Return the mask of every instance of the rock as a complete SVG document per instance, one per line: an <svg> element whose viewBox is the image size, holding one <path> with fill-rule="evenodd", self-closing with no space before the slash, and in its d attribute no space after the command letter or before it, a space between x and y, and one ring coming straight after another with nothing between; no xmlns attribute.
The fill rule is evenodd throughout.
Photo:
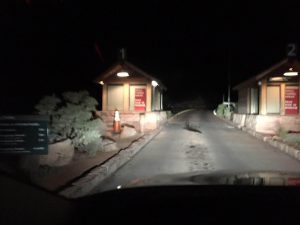
<svg viewBox="0 0 300 225"><path fill-rule="evenodd" d="M47 165L51 167L56 167L63 166L68 164L72 161L74 153L74 148L71 143L71 139L68 139L54 144L50 144L48 147L48 155L41 155L39 158L39 164L42 165Z"/></svg>
<svg viewBox="0 0 300 225"><path fill-rule="evenodd" d="M106 139L103 139L102 143L103 147L103 151L106 152L119 150L118 149L116 142L111 139L110 139L104 138Z"/></svg>
<svg viewBox="0 0 300 225"><path fill-rule="evenodd" d="M272 137L272 140L281 141L282 141L282 138L276 135Z"/></svg>
<svg viewBox="0 0 300 225"><path fill-rule="evenodd" d="M136 129L132 127L126 126L124 126L120 135L121 140L122 139L131 137L136 135L137 133Z"/></svg>

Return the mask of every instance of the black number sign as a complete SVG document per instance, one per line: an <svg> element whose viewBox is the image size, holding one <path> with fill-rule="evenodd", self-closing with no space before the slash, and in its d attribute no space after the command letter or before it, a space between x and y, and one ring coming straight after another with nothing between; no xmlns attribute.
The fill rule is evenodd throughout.
<svg viewBox="0 0 300 225"><path fill-rule="evenodd" d="M291 43L287 45L287 56L290 57L296 57L297 55L297 45L295 43Z"/></svg>

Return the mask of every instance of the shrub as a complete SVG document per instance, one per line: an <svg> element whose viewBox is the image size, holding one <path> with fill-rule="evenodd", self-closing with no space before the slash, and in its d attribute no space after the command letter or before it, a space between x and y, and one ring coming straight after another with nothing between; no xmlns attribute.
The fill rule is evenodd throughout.
<svg viewBox="0 0 300 225"><path fill-rule="evenodd" d="M217 108L217 115L220 117L224 117L225 104L224 106L224 104L219 104Z"/></svg>
<svg viewBox="0 0 300 225"><path fill-rule="evenodd" d="M224 111L224 117L229 120L231 120L232 113L231 109L227 106L225 106Z"/></svg>
<svg viewBox="0 0 300 225"><path fill-rule="evenodd" d="M224 104L219 104L217 108L217 113L216 111L217 116L228 119L229 120L231 120L232 119L233 109L232 107L228 107L228 105Z"/></svg>
<svg viewBox="0 0 300 225"><path fill-rule="evenodd" d="M62 94L62 99L61 99L54 95L44 97L35 108L40 115L48 115L50 118L49 129L50 127L50 142L54 142L59 140L68 138L71 139L72 143L76 150L89 153L90 154L95 154L98 150L102 149L101 141L101 137L105 130L105 126L102 120L93 118L93 114L96 110L97 103L96 99L92 98L87 91L81 91L79 92L66 92Z"/></svg>
<svg viewBox="0 0 300 225"><path fill-rule="evenodd" d="M166 111L167 115L167 119L171 118L174 114L170 111Z"/></svg>
<svg viewBox="0 0 300 225"><path fill-rule="evenodd" d="M35 106L35 109L38 110L39 114L43 115L47 115L51 116L53 114L57 107L60 102L61 104L61 99L60 99L54 95L50 96L46 96L42 99L40 100L39 104Z"/></svg>
<svg viewBox="0 0 300 225"><path fill-rule="evenodd" d="M288 131L281 127L278 129L278 136L282 138L283 140L287 137L288 133Z"/></svg>
<svg viewBox="0 0 300 225"><path fill-rule="evenodd" d="M287 134L284 139L285 142L295 144L300 144L300 135L295 133L290 133L292 134Z"/></svg>

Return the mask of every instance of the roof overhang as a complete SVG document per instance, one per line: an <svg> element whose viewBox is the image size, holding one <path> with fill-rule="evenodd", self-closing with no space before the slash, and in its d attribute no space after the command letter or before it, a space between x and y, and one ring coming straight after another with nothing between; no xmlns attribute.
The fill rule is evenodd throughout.
<svg viewBox="0 0 300 225"><path fill-rule="evenodd" d="M100 81L104 81L108 79L113 76L116 76L117 73L123 71L133 72L135 74L146 78L150 80L151 81L155 80L158 84L158 85L161 89L165 90L167 89L161 81L152 75L144 71L136 66L132 64L127 61L122 61L124 62L119 62L115 64L110 67L105 71L94 79L95 84L96 83L99 83Z"/></svg>
<svg viewBox="0 0 300 225"><path fill-rule="evenodd" d="M269 68L270 69L265 70L257 75L233 87L233 90L239 90L245 87L254 86L252 85L257 85L258 82L263 79L266 78L273 76L279 76L277 75L283 76L283 73L289 70L291 67L298 71L300 71L300 65L299 61L295 60L291 60L285 59L283 60Z"/></svg>

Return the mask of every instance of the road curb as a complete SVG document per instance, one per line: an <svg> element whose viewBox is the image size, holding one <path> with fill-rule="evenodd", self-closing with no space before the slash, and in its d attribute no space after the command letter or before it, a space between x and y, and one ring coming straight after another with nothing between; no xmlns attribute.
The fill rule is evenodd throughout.
<svg viewBox="0 0 300 225"><path fill-rule="evenodd" d="M258 133L250 129L245 127L241 127L235 124L231 121L215 116L218 118L225 122L226 122L230 124L236 128L248 133L249 134L261 140L278 149L282 152L286 154L295 159L300 161L300 150L296 149L293 147L284 143L273 139L272 137L264 135L260 133Z"/></svg>
<svg viewBox="0 0 300 225"><path fill-rule="evenodd" d="M73 182L71 185L59 192L59 194L68 198L76 198L85 196L91 194L91 191L105 179L112 174L117 170L124 165L136 155L140 151L155 137L160 133L164 126L161 126L160 128L153 132L149 134L144 135L143 137L138 140L134 142L127 148L121 150L117 155L113 157L103 164L95 167L91 170L84 176Z"/></svg>

